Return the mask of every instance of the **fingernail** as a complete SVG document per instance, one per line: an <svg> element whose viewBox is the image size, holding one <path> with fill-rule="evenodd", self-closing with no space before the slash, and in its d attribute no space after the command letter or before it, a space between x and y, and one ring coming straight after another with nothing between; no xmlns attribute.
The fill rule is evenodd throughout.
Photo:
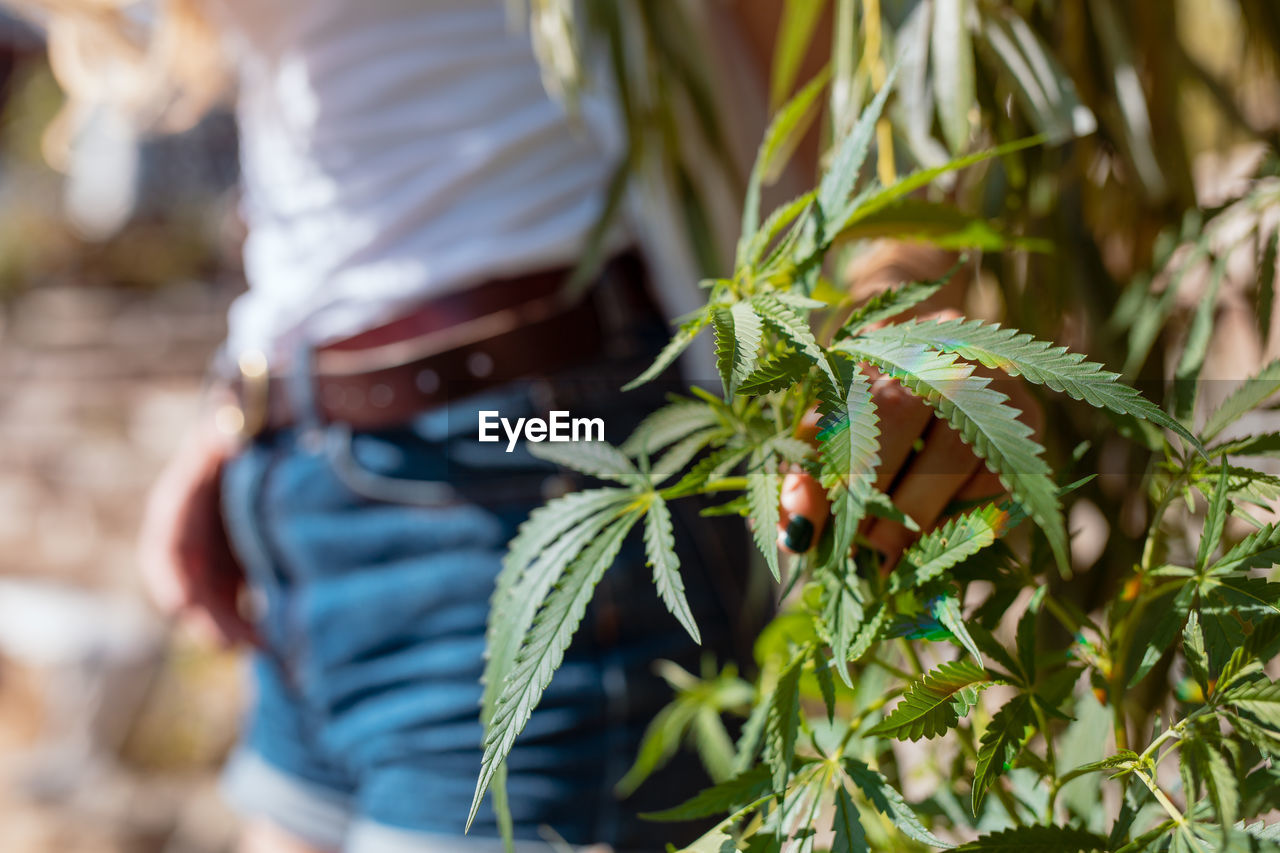
<svg viewBox="0 0 1280 853"><path fill-rule="evenodd" d="M787 548L798 554L807 551L812 543L814 528L812 522L802 515L794 515L788 524L786 529L784 543Z"/></svg>

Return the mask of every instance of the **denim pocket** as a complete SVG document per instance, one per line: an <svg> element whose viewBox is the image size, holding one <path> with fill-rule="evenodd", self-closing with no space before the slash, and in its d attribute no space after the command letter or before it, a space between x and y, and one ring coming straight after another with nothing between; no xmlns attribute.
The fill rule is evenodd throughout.
<svg viewBox="0 0 1280 853"><path fill-rule="evenodd" d="M334 424L325 429L324 436L324 453L333 475L351 492L363 498L380 502L420 506L445 506L459 503L461 498L447 477L447 465L431 464L428 458L431 449L420 437L403 430L376 433L354 432L346 424ZM414 467L412 456L422 455ZM420 443L424 446L415 448L409 445Z"/></svg>

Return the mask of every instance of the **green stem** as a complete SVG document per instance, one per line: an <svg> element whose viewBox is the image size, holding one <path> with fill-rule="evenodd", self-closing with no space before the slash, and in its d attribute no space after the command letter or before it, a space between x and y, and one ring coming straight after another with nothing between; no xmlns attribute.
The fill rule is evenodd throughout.
<svg viewBox="0 0 1280 853"><path fill-rule="evenodd" d="M905 656L914 669L917 677L923 675L926 670L919 655L913 644L908 640L900 638L899 642Z"/></svg>
<svg viewBox="0 0 1280 853"><path fill-rule="evenodd" d="M1140 770L1135 773L1141 781L1145 784L1159 803L1171 817L1176 825L1182 828L1186 823L1186 818L1162 790L1153 778L1149 778L1145 772Z"/></svg>
<svg viewBox="0 0 1280 853"><path fill-rule="evenodd" d="M1049 593L1044 596L1043 603L1045 607L1066 630L1074 636L1081 632L1083 625Z"/></svg>
<svg viewBox="0 0 1280 853"><path fill-rule="evenodd" d="M1051 795L1049 799L1046 817L1047 822L1053 823L1053 795L1058 787L1058 778L1055 749L1052 734L1049 728L1048 721L1037 701L1033 700L1031 706L1041 733L1044 739L1046 750L1046 762L1051 772Z"/></svg>

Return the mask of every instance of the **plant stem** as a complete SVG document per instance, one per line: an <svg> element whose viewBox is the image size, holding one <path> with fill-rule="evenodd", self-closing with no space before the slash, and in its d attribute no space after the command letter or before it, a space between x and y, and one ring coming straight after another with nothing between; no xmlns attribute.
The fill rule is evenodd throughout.
<svg viewBox="0 0 1280 853"><path fill-rule="evenodd" d="M918 653L914 646L909 640L901 639L900 644L908 661L910 662L917 676L923 675L926 670Z"/></svg>
<svg viewBox="0 0 1280 853"><path fill-rule="evenodd" d="M1036 701L1031 701L1031 706L1041 733L1044 739L1046 751L1046 762L1051 772L1051 791L1056 792L1058 785L1058 775L1056 761L1056 756L1053 738L1045 714ZM1048 804L1046 818L1049 823L1053 823L1053 796L1051 792Z"/></svg>
<svg viewBox="0 0 1280 853"><path fill-rule="evenodd" d="M882 55L882 34L880 0L865 0L864 4L865 48L864 57L873 87L877 91L885 84L886 76L885 64ZM887 117L881 117L876 124L877 151L878 155L877 166L878 177L885 186L889 186L896 182L896 168L893 149L892 128L890 121Z"/></svg>
<svg viewBox="0 0 1280 853"><path fill-rule="evenodd" d="M1149 777L1144 771L1138 770L1136 774L1152 793L1155 798L1172 818L1177 826L1182 827L1186 822L1186 818L1176 806L1161 789L1154 779Z"/></svg>

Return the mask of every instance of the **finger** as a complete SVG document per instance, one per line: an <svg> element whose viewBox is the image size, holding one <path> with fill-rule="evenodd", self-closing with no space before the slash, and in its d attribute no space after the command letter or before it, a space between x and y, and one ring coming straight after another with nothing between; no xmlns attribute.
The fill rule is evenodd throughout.
<svg viewBox="0 0 1280 853"><path fill-rule="evenodd" d="M922 530L928 530L936 523L943 510L966 484L981 464L957 433L941 420L934 420L925 435L923 448L913 459L892 494L895 505L916 521ZM891 565L914 537L913 533L897 522L886 519L877 519L868 530L866 537L869 543L887 557L885 565Z"/></svg>
<svg viewBox="0 0 1280 853"><path fill-rule="evenodd" d="M797 554L807 552L821 535L829 512L829 504L825 491L814 477L804 471L794 470L785 475L782 485L778 545L782 550Z"/></svg>
<svg viewBox="0 0 1280 853"><path fill-rule="evenodd" d="M795 432L795 438L805 441L811 444L816 444L818 435L820 431L819 427L822 417L815 406L809 410L802 418Z"/></svg>
<svg viewBox="0 0 1280 853"><path fill-rule="evenodd" d="M872 381L873 398L881 425L880 448L881 465L877 470L876 487L885 492L896 478L912 452L916 441L921 437L932 419L931 410L925 402L914 396L893 379L878 374Z"/></svg>

